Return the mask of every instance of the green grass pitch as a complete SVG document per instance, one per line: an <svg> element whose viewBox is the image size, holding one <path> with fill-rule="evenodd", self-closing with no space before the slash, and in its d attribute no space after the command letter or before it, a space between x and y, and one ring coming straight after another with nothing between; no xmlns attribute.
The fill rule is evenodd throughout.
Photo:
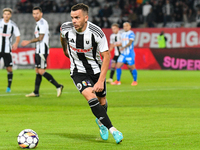
<svg viewBox="0 0 200 150"><path fill-rule="evenodd" d="M130 85L132 81L131 73L126 70L122 70L122 85L118 86L107 85L108 114L114 126L124 134L124 141L120 144L116 144L111 134L109 134L109 139L106 141L101 140L98 127L95 122L95 118L92 113L86 101L78 91L74 85L72 80L69 75L69 70L46 70L51 73L57 81L61 83L65 86L61 97L56 98L56 88L43 77L40 89L40 98L26 98L25 95L33 91L34 86L35 74L34 70L14 70L14 75L11 93L5 93L7 82L7 75L6 70L0 70L0 150L17 150L21 149L17 143L17 136L21 130L29 128L35 130L39 136L40 141L38 145L37 150L95 150L184 150L200 150L200 75L199 71L166 71L138 70L138 85L134 87Z"/></svg>

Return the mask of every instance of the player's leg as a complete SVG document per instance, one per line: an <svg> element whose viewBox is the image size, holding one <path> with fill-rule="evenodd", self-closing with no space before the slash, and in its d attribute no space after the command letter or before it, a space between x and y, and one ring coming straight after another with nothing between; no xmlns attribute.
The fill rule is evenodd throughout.
<svg viewBox="0 0 200 150"><path fill-rule="evenodd" d="M92 93L92 88L86 88L82 93L82 94L86 99L87 100L90 107L93 113L98 120L108 129L113 136L116 141L117 145L118 144L122 141L123 137L122 133L120 132L114 127L113 126L108 116L106 111L102 105L100 104L98 99L94 93Z"/></svg>
<svg viewBox="0 0 200 150"><path fill-rule="evenodd" d="M39 97L39 91L40 85L42 81L42 76L39 74L38 69L40 69L36 67L35 69L36 75L35 80L35 84L34 91L31 93L26 95L26 97Z"/></svg>
<svg viewBox="0 0 200 150"><path fill-rule="evenodd" d="M31 93L26 95L26 97L39 97L39 91L40 85L42 81L42 77L39 73L39 69L41 66L41 60L40 62L41 59L39 55L40 54L35 54L35 73L36 71L35 84L34 91Z"/></svg>
<svg viewBox="0 0 200 150"><path fill-rule="evenodd" d="M120 78L121 80L122 69L121 68L125 62L125 56L124 55L120 55L117 61L116 68L117 80L111 83L111 85L121 85Z"/></svg>
<svg viewBox="0 0 200 150"><path fill-rule="evenodd" d="M39 74L43 76L44 77L57 88L57 97L59 97L61 95L62 91L62 90L64 86L58 83L53 77L50 73L46 72L46 70L42 68L39 68L38 70Z"/></svg>
<svg viewBox="0 0 200 150"><path fill-rule="evenodd" d="M42 76L40 75L38 69L39 71L39 68L35 68L36 75L35 82L35 86L34 93L39 96L39 91L40 85L42 81Z"/></svg>
<svg viewBox="0 0 200 150"><path fill-rule="evenodd" d="M6 67L7 71L8 87L7 85L6 93L7 92L11 92L11 86L13 78L12 66L8 66L10 67Z"/></svg>
<svg viewBox="0 0 200 150"><path fill-rule="evenodd" d="M40 61L39 59L41 65L39 70L39 74L43 76L44 77L57 88L57 97L61 96L63 88L64 88L64 86L58 83L53 77L50 73L46 72L46 70L45 70L47 66L47 62L46 62L48 55L46 54L42 55L45 57L43 58L40 57Z"/></svg>
<svg viewBox="0 0 200 150"><path fill-rule="evenodd" d="M7 92L11 92L11 86L13 78L12 65L13 65L12 61L12 57L10 53L4 53L3 56L4 62L7 72L7 77L8 85L6 91Z"/></svg>
<svg viewBox="0 0 200 150"><path fill-rule="evenodd" d="M115 129L112 124L107 114L105 109L104 108L100 103L96 95L93 91L92 87L94 86L94 83L92 79L85 74L77 74L79 75L72 76L72 78L74 82L75 85L79 91L85 98L87 100L92 112L97 119L100 120L103 125L107 127L106 128L110 130L110 132L114 135L121 135L120 138L115 137L116 143L120 143L121 142L123 138L122 134L115 134L119 132ZM105 94L107 93L103 91L103 94ZM115 130L117 131L115 132L114 132ZM105 86L105 83L104 84ZM106 141L106 138L105 139Z"/></svg>
<svg viewBox="0 0 200 150"><path fill-rule="evenodd" d="M113 77L115 72L115 68L117 63L118 56L114 56L114 58L112 60L110 72L110 76L108 80L105 81L108 83L112 83L113 81Z"/></svg>
<svg viewBox="0 0 200 150"><path fill-rule="evenodd" d="M132 71L131 71L133 79L133 82L131 84L132 86L136 86L138 84L137 81L137 71L135 65L135 61L134 57L126 57L128 58L127 61L127 62L129 66Z"/></svg>

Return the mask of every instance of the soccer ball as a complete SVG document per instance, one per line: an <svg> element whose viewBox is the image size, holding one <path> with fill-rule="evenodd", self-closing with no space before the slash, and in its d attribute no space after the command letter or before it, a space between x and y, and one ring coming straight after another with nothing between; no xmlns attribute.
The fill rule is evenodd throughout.
<svg viewBox="0 0 200 150"><path fill-rule="evenodd" d="M24 129L26 130L22 130L19 134L17 139L18 143L18 145L22 148L31 149L35 148L38 144L39 140L39 138L36 132L30 129Z"/></svg>

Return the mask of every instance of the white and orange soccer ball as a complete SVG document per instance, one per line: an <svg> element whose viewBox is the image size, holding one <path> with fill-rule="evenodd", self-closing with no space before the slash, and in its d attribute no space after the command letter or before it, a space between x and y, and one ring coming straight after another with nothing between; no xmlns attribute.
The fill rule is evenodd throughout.
<svg viewBox="0 0 200 150"><path fill-rule="evenodd" d="M35 148L38 144L39 140L39 138L36 132L30 129L24 129L26 130L22 130L19 134L17 139L18 143L18 145L22 148L31 149Z"/></svg>

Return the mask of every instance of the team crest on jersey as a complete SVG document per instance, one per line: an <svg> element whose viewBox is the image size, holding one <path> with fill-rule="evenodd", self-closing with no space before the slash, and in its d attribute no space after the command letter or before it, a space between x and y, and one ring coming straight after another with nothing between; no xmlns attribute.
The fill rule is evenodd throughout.
<svg viewBox="0 0 200 150"><path fill-rule="evenodd" d="M75 43L74 39L72 38L73 39L69 40L71 43Z"/></svg>
<svg viewBox="0 0 200 150"><path fill-rule="evenodd" d="M81 90L82 88L82 84L80 83L79 82L76 86L78 90Z"/></svg>

